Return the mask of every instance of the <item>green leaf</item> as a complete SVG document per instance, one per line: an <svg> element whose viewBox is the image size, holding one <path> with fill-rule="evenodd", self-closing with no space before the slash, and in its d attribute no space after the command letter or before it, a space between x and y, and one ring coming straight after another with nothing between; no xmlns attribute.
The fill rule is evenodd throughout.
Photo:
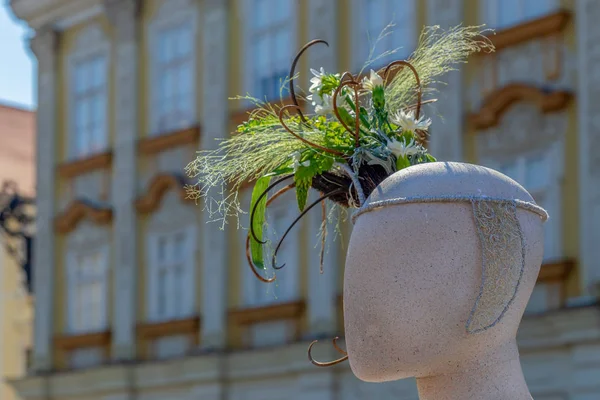
<svg viewBox="0 0 600 400"><path fill-rule="evenodd" d="M266 190L270 183L271 177L269 176L265 176L258 179L253 189L251 201L250 210L254 210L255 204L256 206L252 226L257 238L261 241L263 241L263 228L265 220L265 216L267 196L263 196L258 204L257 202L262 193ZM265 269L265 266L263 256L263 246L255 240L251 233L250 234L251 259L255 266L260 269Z"/></svg>
<svg viewBox="0 0 600 400"><path fill-rule="evenodd" d="M429 154L425 154L427 155L425 156L428 162L435 162L438 160L435 157Z"/></svg>
<svg viewBox="0 0 600 400"><path fill-rule="evenodd" d="M410 166L410 162L407 157L399 156L398 158L397 156L396 167L397 171L398 171L405 168Z"/></svg>
<svg viewBox="0 0 600 400"><path fill-rule="evenodd" d="M307 179L295 179L297 200L298 206L300 211L303 211L306 204L307 199L309 190L312 182L312 177Z"/></svg>
<svg viewBox="0 0 600 400"><path fill-rule="evenodd" d="M354 126L355 122L354 117L352 117L350 113L344 108L342 107L338 107L338 112L341 118L342 122L346 123L349 126Z"/></svg>

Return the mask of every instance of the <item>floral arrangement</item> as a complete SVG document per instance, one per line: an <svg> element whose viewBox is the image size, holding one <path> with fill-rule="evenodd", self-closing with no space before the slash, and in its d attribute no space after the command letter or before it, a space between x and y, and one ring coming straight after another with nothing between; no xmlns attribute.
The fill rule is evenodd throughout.
<svg viewBox="0 0 600 400"><path fill-rule="evenodd" d="M187 188L189 195L196 199L204 198L204 204L211 214L218 214L223 222L242 211L237 197L242 186L250 182L254 184L250 207L250 224L246 244L247 258L256 277L270 283L275 277L265 278L257 270L265 270L263 231L267 206L283 193L295 189L299 215L282 236L273 253L272 267L279 270L274 259L281 243L292 227L311 209L321 203L323 212L322 235L326 224L325 199L345 208L359 208L382 180L395 172L416 164L437 161L425 148L431 120L423 115L422 106L436 100L424 98L434 91L430 87L437 77L453 69L454 64L466 61L470 53L493 49L477 27L456 27L444 32L438 26L424 29L416 50L408 60L396 61L378 71L371 69L368 74L334 73L313 69L307 96L296 96L294 83L296 64L303 53L313 45L327 43L322 40L311 41L301 49L292 64L289 77L281 88L288 86L292 104L278 106L250 97L238 97L252 102L257 106L231 137L222 141L216 149L199 151L197 157L185 168L188 176L198 179L198 184ZM307 205L308 193L312 189L322 194L317 200ZM287 185L269 197L271 191L286 181ZM379 59L369 57L366 68Z"/></svg>

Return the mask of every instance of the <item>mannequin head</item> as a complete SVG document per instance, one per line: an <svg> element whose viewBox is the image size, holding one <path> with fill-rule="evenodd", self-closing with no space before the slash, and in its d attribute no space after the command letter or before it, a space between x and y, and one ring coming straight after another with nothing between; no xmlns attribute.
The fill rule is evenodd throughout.
<svg viewBox="0 0 600 400"><path fill-rule="evenodd" d="M351 368L358 378L367 381L378 382L443 373L445 369L469 359L486 356L488 352L514 340L521 319L537 278L543 255L543 221L539 214L523 207L516 206L504 214L494 206L466 201L425 201L385 205L360 214L356 218L347 254L344 281L344 311L346 342ZM516 182L493 170L468 164L436 162L418 165L400 171L386 179L368 198L363 208L388 200L408 197L435 198L450 196L499 198L534 203L528 192ZM490 225L482 225L486 218L490 218Z"/></svg>

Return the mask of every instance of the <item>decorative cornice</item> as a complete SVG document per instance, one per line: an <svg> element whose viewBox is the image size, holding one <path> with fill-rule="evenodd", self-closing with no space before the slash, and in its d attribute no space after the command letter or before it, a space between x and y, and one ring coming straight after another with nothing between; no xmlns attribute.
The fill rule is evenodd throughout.
<svg viewBox="0 0 600 400"><path fill-rule="evenodd" d="M195 316L197 317L154 323L146 323L138 324L136 329L139 336L144 339L154 339L158 337L173 335L179 335L190 334L199 335L201 320L199 316Z"/></svg>
<svg viewBox="0 0 600 400"><path fill-rule="evenodd" d="M565 10L561 10L540 18L523 23L507 29L501 30L495 34L486 35L494 45L497 50L520 44L524 42L549 36L559 33L565 28L571 17L571 13ZM493 53L476 53L482 55L495 54Z"/></svg>
<svg viewBox="0 0 600 400"><path fill-rule="evenodd" d="M138 149L141 154L148 155L159 153L172 148L198 143L200 136L200 130L198 126L158 136L151 136L141 139L138 144Z"/></svg>
<svg viewBox="0 0 600 400"><path fill-rule="evenodd" d="M495 126L499 123L501 116L507 111L509 107L518 102L523 101L531 102L537 105L540 110L545 113L555 112L565 109L568 105L573 96L572 93L565 91L549 91L525 84L511 84L499 89L492 93L487 97L479 111L470 115L469 120L473 128L480 130L486 129Z"/></svg>
<svg viewBox="0 0 600 400"><path fill-rule="evenodd" d="M74 201L68 206L66 210L56 217L55 222L55 229L57 233L64 234L68 233L75 229L79 222L85 218L92 220L95 224L104 225L109 223L112 219L112 208L101 207L80 199Z"/></svg>
<svg viewBox="0 0 600 400"><path fill-rule="evenodd" d="M168 190L175 189L179 191L180 199L183 201L194 201L187 197L187 193L185 189L186 179L180 175L169 173L162 173L154 177L149 184L145 194L138 198L135 202L135 206L138 213L144 214L154 212L160 205L162 198Z"/></svg>
<svg viewBox="0 0 600 400"><path fill-rule="evenodd" d="M55 347L61 350L66 351L88 347L109 347L111 340L111 331L99 332L76 335L65 335L54 337L54 343Z"/></svg>
<svg viewBox="0 0 600 400"><path fill-rule="evenodd" d="M574 269L576 264L575 260L569 259L564 260L556 261L543 264L541 268L539 273L537 283L564 283Z"/></svg>
<svg viewBox="0 0 600 400"><path fill-rule="evenodd" d="M87 158L66 162L58 166L58 173L61 178L72 178L100 169L106 169L110 168L112 161L112 151L107 151Z"/></svg>
<svg viewBox="0 0 600 400"><path fill-rule="evenodd" d="M229 318L232 323L239 326L250 325L258 323L268 322L282 320L292 320L300 318L304 313L306 309L305 301L299 300L297 301L275 304L260 307L235 309L229 311Z"/></svg>

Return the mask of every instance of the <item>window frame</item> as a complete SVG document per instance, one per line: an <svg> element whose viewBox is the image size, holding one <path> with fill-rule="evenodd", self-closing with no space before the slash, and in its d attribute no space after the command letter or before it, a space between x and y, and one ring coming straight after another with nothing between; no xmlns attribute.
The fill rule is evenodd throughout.
<svg viewBox="0 0 600 400"><path fill-rule="evenodd" d="M542 1L546 3L546 10L547 11L530 16L526 16L523 9L525 1L533 1L531 0L519 0L521 17L515 18L514 22L501 24L498 23L499 13L499 5L502 0L483 0L480 9L480 18L486 26L493 29L502 30L511 28L547 15L558 9L560 5L559 1L555 0L535 0L537 5Z"/></svg>
<svg viewBox="0 0 600 400"><path fill-rule="evenodd" d="M198 8L188 0L184 0L175 5L165 2L157 12L154 18L147 28L148 58L149 78L146 83L149 93L147 104L147 108L149 135L154 136L159 136L192 127L198 123L197 97L198 53L200 43L198 39ZM160 93L159 83L162 70L158 67L161 55L160 50L161 33L178 28L188 23L190 28L188 33L191 37L190 67L192 71L189 84L193 89L191 90L189 123L174 126L163 129L160 122L162 115L159 111Z"/></svg>
<svg viewBox="0 0 600 400"><path fill-rule="evenodd" d="M146 246L146 264L147 266L146 293L147 321L154 323L184 319L194 315L196 310L195 292L197 252L197 229L195 225L191 225L186 227L182 228L150 232L147 237ZM184 253L181 260L184 270L184 285L181 289L182 297L182 310L170 310L168 298L171 294L167 288L166 295L166 310L164 314L159 313L159 305L158 290L159 276L163 267L159 264L158 255L160 238L170 238L170 246L173 246L173 240L179 235L183 235L184 239ZM169 282L172 278L168 276L166 278ZM166 266L167 269L173 266ZM169 259L169 263L174 262Z"/></svg>
<svg viewBox="0 0 600 400"><path fill-rule="evenodd" d="M66 329L69 334L84 334L105 331L109 325L108 315L109 307L109 281L110 259L110 252L109 245L97 246L83 250L72 250L67 254L67 317L66 321L67 325ZM100 301L101 306L99 310L100 318L97 326L91 327L80 327L76 326L77 314L78 309L77 302L78 297L77 292L81 283L78 276L81 266L77 260L82 257L86 257L96 255L102 258L99 277L101 284L101 292L103 296Z"/></svg>
<svg viewBox="0 0 600 400"><path fill-rule="evenodd" d="M106 37L101 27L95 24L90 26L79 35L73 49L68 56L67 63L66 91L68 100L67 117L68 131L66 144L66 152L68 160L75 160L89 157L103 152L107 150L109 145L109 122L110 118L109 99L110 93L111 49L110 42ZM104 115L100 119L103 123L101 133L101 142L98 149L82 152L78 150L79 132L77 129L76 98L77 78L78 67L84 62L99 58L103 59L104 63L102 72L105 84L99 92L102 94L104 102Z"/></svg>
<svg viewBox="0 0 600 400"><path fill-rule="evenodd" d="M240 18L243 25L242 33L243 31L244 56L245 64L251 66L248 68L243 68L243 86L246 93L263 100L256 91L255 87L257 75L255 72L256 64L253 54L253 47L254 39L258 34L249 22L254 18ZM298 29L299 29L298 18L293 17L299 13L299 6L297 0L288 0L291 2L290 19L287 24L281 23L276 26L278 27L269 26L260 30L262 33L275 30L279 27L284 26L289 27L291 55L288 66L288 69L296 52L300 48L297 46L299 34ZM252 16L255 10L254 3L258 0L243 0L243 16ZM266 99L271 102L280 100L278 96L274 99ZM245 103L249 106L251 102ZM289 73L290 72L286 72L286 77Z"/></svg>
<svg viewBox="0 0 600 400"><path fill-rule="evenodd" d="M367 61L369 53L373 44L377 37L371 38L367 36L367 29L365 4L365 0L352 0L352 18L354 26L353 33L353 43L359 44L353 48L351 56L352 61L351 64L353 69L357 72L361 70ZM416 0L402 0L408 1L407 6L411 8L408 14L413 16L406 18L413 23L410 29L412 37L405 42L391 49L379 48L374 52L374 56L398 47L402 47L388 58L379 59L367 68L376 70L383 67L393 60L409 58L407 57L416 49L418 40L417 25L417 9L418 5ZM391 19L383 24L384 27L393 22L397 25L393 27L392 36L398 26L397 18ZM387 2L386 5L394 4L396 0L380 0Z"/></svg>

